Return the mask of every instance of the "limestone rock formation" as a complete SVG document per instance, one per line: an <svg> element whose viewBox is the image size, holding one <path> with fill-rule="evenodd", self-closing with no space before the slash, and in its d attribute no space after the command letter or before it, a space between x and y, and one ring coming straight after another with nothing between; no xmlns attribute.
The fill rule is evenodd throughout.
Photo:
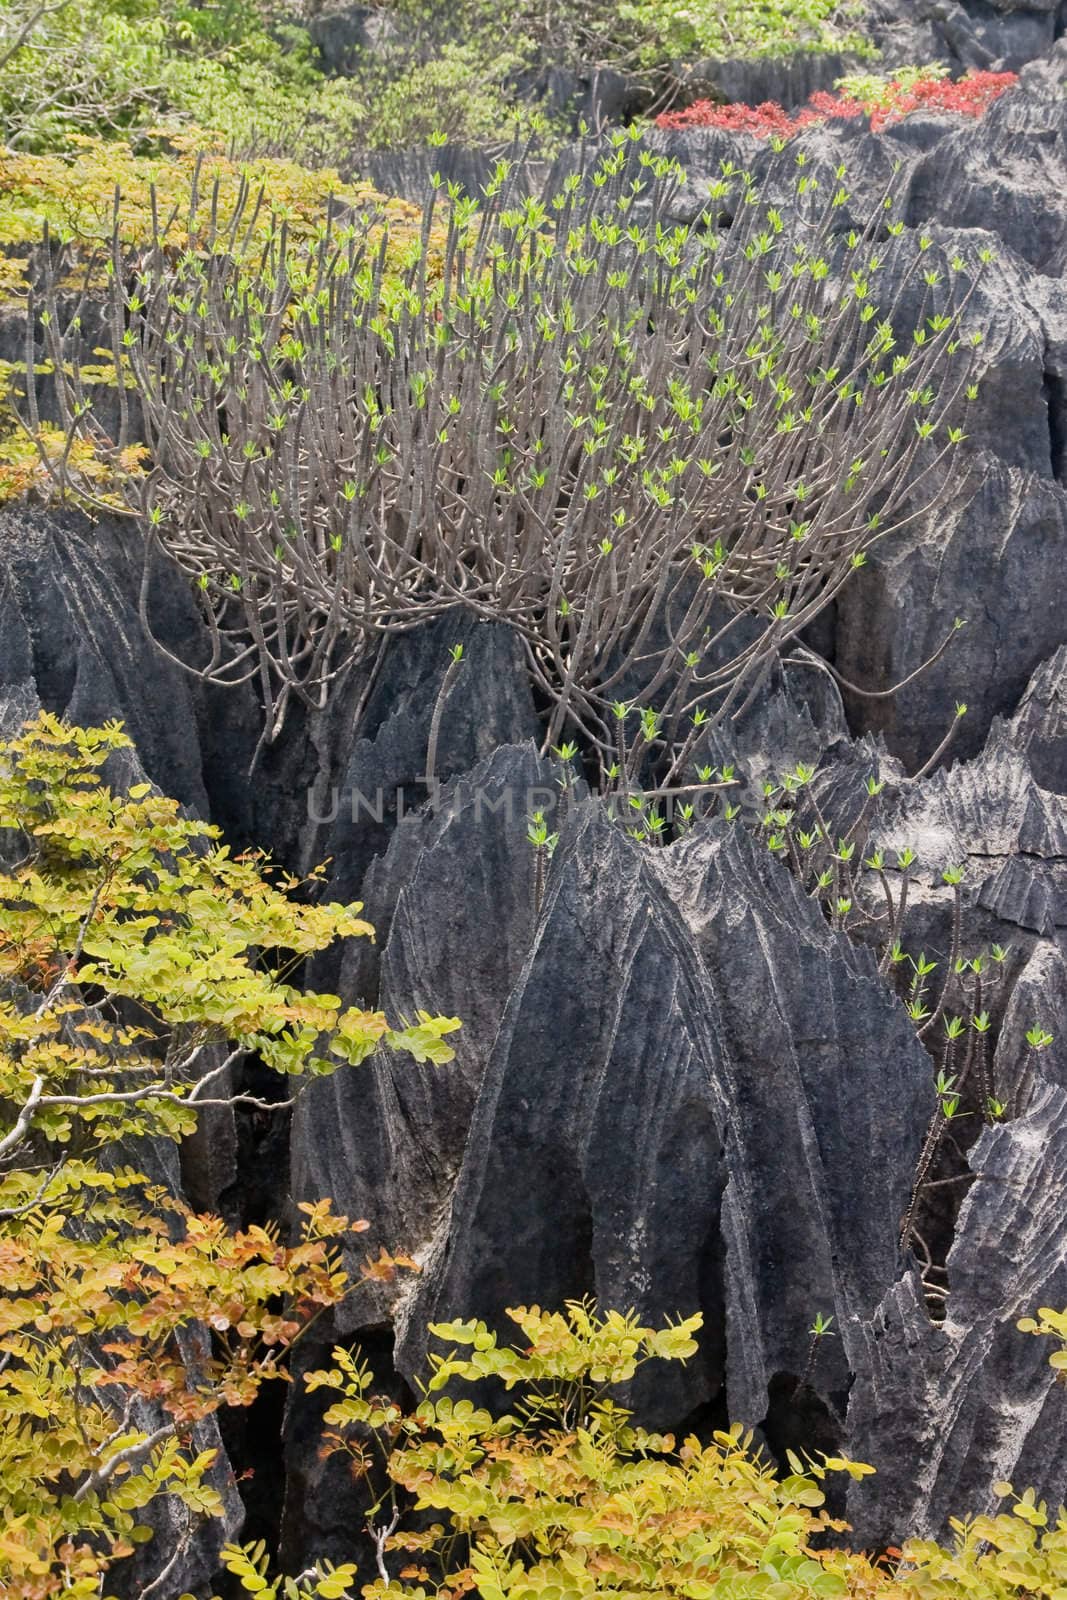
<svg viewBox="0 0 1067 1600"><path fill-rule="evenodd" d="M329 857L333 895L362 899L379 940L323 960L311 979L398 1016L423 1008L463 1018L457 1063L440 1071L385 1059L310 1085L289 1126L221 1125L186 1165L188 1190L231 1215L291 1215L294 1202L324 1194L373 1223L367 1242L412 1251L424 1270L388 1290L360 1288L301 1358L313 1364L334 1336L363 1343L394 1393L403 1394L421 1369L427 1320L589 1294L655 1318L702 1309L706 1328L699 1358L633 1395L652 1421L706 1430L733 1416L758 1427L770 1448L839 1446L879 1467L878 1477L850 1487L846 1510L861 1543L940 1529L951 1509L983 1509L999 1476L1064 1495L1067 1410L1051 1387L1044 1348L1015 1331L1015 1317L1067 1295L1067 307L1062 280L1067 244L1063 4L878 0L885 41L901 62L946 52L954 65L1035 62L980 124L921 118L879 136L845 125L810 135L813 171L847 162L852 196L842 226L869 218L898 162L902 218L944 250L995 254L969 309L984 334L985 381L972 413L965 477L951 499L888 538L735 727L717 733L709 760L736 763L746 802L738 821L710 820L662 849L644 846L539 749L544 733L515 634L456 613L393 640L345 682L328 712L293 717L278 745L261 747L254 692L210 689L179 665L204 660L204 629L186 581L161 564L150 576L143 629L140 540L135 527L31 509L0 514L0 727L11 728L41 705L87 724L122 717L136 741L137 774L300 870ZM899 1245L917 1156L935 1107L932 1060L869 949L833 930L753 827L763 781L801 760L817 765L819 801L848 827L871 773L885 781L864 845L918 850L908 945L948 962L954 900L940 869L966 865L961 918L967 949L1004 945L1003 979L993 995L993 1082L1021 1114L981 1127L973 1106L935 1214L950 1294L941 1315L923 1295L918 1244ZM350 1485L317 1457L317 1408L294 1387L285 1429L287 1551L349 1558L358 1511ZM714 130L655 136L688 169L677 215L698 215L723 157L753 163L773 186L775 153ZM526 837L536 808L561 835L551 862ZM914 780L954 720L957 701L969 710L937 771ZM934 666L889 697L938 647L957 615L967 623ZM420 194L430 169L416 162L381 186ZM836 1319L812 1363L807 1332L817 1312ZM1034 1057L1025 1034L1040 1021L1057 1047ZM441 699L450 647L464 645L463 669ZM426 783L427 750L437 723L436 789ZM455 172L475 188L484 152ZM262 1448L251 1429L234 1453Z"/></svg>

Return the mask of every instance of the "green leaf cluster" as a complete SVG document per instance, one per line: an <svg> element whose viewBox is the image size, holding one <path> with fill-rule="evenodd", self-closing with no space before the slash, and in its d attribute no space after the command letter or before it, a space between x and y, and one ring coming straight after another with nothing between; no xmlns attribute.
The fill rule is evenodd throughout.
<svg viewBox="0 0 1067 1600"><path fill-rule="evenodd" d="M372 935L357 906L321 902L321 872L301 881L277 871L258 853L236 855L207 827L144 782L113 786L131 743L117 724L82 730L43 713L0 747L0 1492L6 1512L0 1534L0 1589L26 1600L98 1600L110 1568L152 1534L139 1514L160 1495L176 1496L195 1517L223 1512L211 1451L195 1447L192 1429L223 1406L250 1405L263 1382L282 1373L286 1353L309 1320L349 1291L337 1241L368 1226L332 1215L328 1201L307 1205L296 1242L286 1245L274 1227L230 1231L217 1217L201 1216L129 1163L131 1140L179 1140L195 1128L200 1107L249 1100L262 1111L272 1106L235 1089L230 1076L249 1053L287 1075L332 1072L382 1046L437 1065L449 1060L456 1020L422 1014L393 1028L384 1016L296 986L293 969L337 939ZM382 1252L362 1270L381 1282L414 1262Z"/></svg>
<svg viewBox="0 0 1067 1600"><path fill-rule="evenodd" d="M344 85L333 84L321 72L311 40L290 7L261 4L256 0L223 0L206 7L189 0L63 0L43 6L32 0L0 0L0 141L21 152L64 149L78 135L135 133L165 123L174 128L194 122L243 141L261 127L276 128L286 117L312 125L328 125L338 145L349 131L353 112Z"/></svg>
<svg viewBox="0 0 1067 1600"><path fill-rule="evenodd" d="M636 1426L624 1403L627 1385L647 1360L688 1360L695 1352L699 1315L659 1330L642 1325L634 1313L599 1313L588 1303L569 1302L560 1313L522 1307L506 1313L522 1335L509 1347L482 1321L444 1323L430 1330L448 1349L433 1356L423 1398L410 1414L376 1392L369 1366L340 1348L330 1368L307 1375L309 1387L338 1395L325 1414L327 1448L348 1453L357 1475L370 1477L376 1443L391 1482L371 1509L367 1527L378 1553L379 1580L361 1588L365 1600L463 1600L583 1600L592 1595L690 1600L910 1600L1060 1600L1067 1577L1067 1516L1052 1517L1031 1489L1017 1497L1009 1484L995 1484L995 1494L1015 1501L1009 1513L954 1522L952 1545L915 1540L877 1560L827 1543L848 1530L825 1511L825 1479L836 1472L860 1480L874 1469L839 1455L802 1460L788 1450L786 1471L778 1472L739 1425L713 1434L710 1442L659 1435ZM266 1554L229 1547L223 1559L247 1592L303 1600L322 1594L354 1597L359 1586L353 1570L321 1568L268 1586ZM480 1400L502 1384L509 1409ZM478 1402L461 1397L461 1385L478 1385Z"/></svg>
<svg viewBox="0 0 1067 1600"><path fill-rule="evenodd" d="M700 1315L658 1329L643 1325L634 1313L598 1312L588 1303L569 1302L560 1313L520 1307L506 1313L522 1336L511 1346L480 1320L436 1325L430 1331L449 1349L434 1356L423 1398L410 1416L374 1393L370 1371L344 1351L335 1351L333 1368L308 1375L309 1387L339 1390L340 1398L326 1411L327 1443L364 1462L362 1441L369 1432L388 1438L388 1476L412 1499L419 1527L383 1536L382 1548L411 1558L399 1573L363 1589L369 1600L401 1592L419 1599L476 1593L490 1600L578 1597L594 1594L686 1596L698 1600L767 1596L767 1600L812 1600L850 1594L849 1573L871 1570L862 1558L814 1551L815 1535L833 1526L823 1510L822 1479L833 1470L861 1476L871 1469L838 1457L800 1464L783 1479L752 1451L752 1438L739 1426L715 1434L708 1445L637 1428L622 1400L639 1369L649 1362L689 1360L696 1352ZM509 1394L506 1413L459 1396L460 1385L495 1383Z"/></svg>

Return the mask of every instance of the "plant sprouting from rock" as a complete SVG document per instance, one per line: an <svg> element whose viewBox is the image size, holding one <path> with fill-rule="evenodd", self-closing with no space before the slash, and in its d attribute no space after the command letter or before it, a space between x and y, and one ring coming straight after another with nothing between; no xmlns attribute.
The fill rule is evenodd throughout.
<svg viewBox="0 0 1067 1600"><path fill-rule="evenodd" d="M883 243L883 210L866 229L841 229L845 171L824 188L796 164L790 217L763 201L751 176L727 164L696 224L672 223L673 166L622 133L545 202L520 195L504 163L478 205L453 190L435 192L401 270L386 272L381 230L341 210L309 248L276 227L252 264L235 260L245 220L202 234L198 251L173 250L164 220L132 270L110 274L108 322L147 427L152 469L129 485L129 509L144 518L148 552L167 551L195 581L212 633L210 657L188 664L208 678L258 681L272 738L294 694L318 706L341 675L389 635L456 606L507 622L523 639L532 680L549 705L546 750L576 737L605 771L617 762L616 707L638 684L644 719L633 756L675 766L701 712L707 732L745 708L768 666L834 597L877 539L928 509L943 492L973 357L958 320L969 293L967 263L899 233ZM54 277L43 298L60 403L72 441L90 425L79 402L77 328L64 334ZM438 223L446 244L428 248Z"/></svg>

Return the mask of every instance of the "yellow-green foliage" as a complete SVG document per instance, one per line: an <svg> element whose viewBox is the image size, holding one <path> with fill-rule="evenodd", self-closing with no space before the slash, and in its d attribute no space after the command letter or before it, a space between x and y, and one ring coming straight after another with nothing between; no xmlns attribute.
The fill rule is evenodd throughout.
<svg viewBox="0 0 1067 1600"><path fill-rule="evenodd" d="M897 66L885 73L866 72L850 74L835 80L834 88L843 98L856 100L867 114L891 111L902 95L909 94L920 86L939 82L949 77L949 69L941 63L930 63L922 65Z"/></svg>
<svg viewBox="0 0 1067 1600"><path fill-rule="evenodd" d="M380 1045L435 1064L449 1060L454 1018L394 1019L297 988L287 976L293 963L339 939L371 934L356 905L314 904L318 874L303 884L271 871L262 856L233 856L213 828L185 816L146 782L116 794L103 769L131 745L117 726L82 731L45 714L0 748L0 835L5 845L0 881L0 1502L0 1591L27 1600L97 1600L110 1566L151 1533L138 1514L159 1494L176 1495L193 1513L218 1514L223 1504L207 1476L214 1456L192 1447L188 1430L223 1405L248 1405L309 1317L348 1292L334 1242L353 1225L331 1215L328 1202L306 1206L302 1236L288 1248L270 1228L234 1234L215 1218L199 1216L127 1163L127 1140L181 1138L195 1127L198 1110L229 1094L226 1074L248 1052L283 1074L326 1073L361 1062ZM200 1346L189 1363L174 1338L184 1329ZM367 1271L386 1277L398 1263L384 1253ZM193 1330L210 1325L211 1345Z"/></svg>
<svg viewBox="0 0 1067 1600"><path fill-rule="evenodd" d="M828 1600L849 1595L852 1574L864 1582L874 1571L863 1557L815 1551L816 1536L835 1526L824 1513L822 1482L830 1471L862 1476L872 1469L840 1458L821 1458L780 1477L740 1427L715 1434L710 1444L651 1433L635 1426L617 1391L650 1361L686 1360L696 1352L700 1315L657 1330L616 1311L599 1317L587 1304L570 1303L562 1314L524 1308L507 1312L522 1336L507 1347L481 1322L445 1324L431 1330L451 1351L435 1357L423 1400L409 1417L373 1392L371 1374L341 1350L332 1369L309 1375L309 1387L337 1389L341 1397L326 1411L327 1443L350 1453L358 1472L365 1466L367 1431L392 1442L389 1477L413 1502L419 1525L385 1540L390 1576L362 1591L371 1600L403 1594L415 1600L475 1593L487 1600L573 1600L600 1593L631 1596L687 1596L691 1600ZM497 1379L508 1393L508 1411L492 1411L455 1394L457 1386ZM241 1574L240 1561L231 1553L230 1568Z"/></svg>
<svg viewBox="0 0 1067 1600"><path fill-rule="evenodd" d="M1028 1600L1032 1596L1047 1600L1064 1600L1067 1595L1067 1515L1062 1507L1051 1517L1045 1502L1038 1500L1032 1489L1017 1497L1008 1482L995 1485L997 1495L1014 1500L1011 1513L953 1521L954 1543L948 1550L931 1541L910 1541L902 1553L907 1564L901 1577L904 1600Z"/></svg>
<svg viewBox="0 0 1067 1600"><path fill-rule="evenodd" d="M0 1105L22 1104L41 1072L66 1106L59 1123L78 1117L85 1058L63 1045L60 1015L72 1008L67 990L79 982L152 1011L156 1020L149 1034L123 1035L121 1073L156 1074L150 1043L181 1029L181 1049L192 1040L232 1040L282 1073L328 1072L363 1060L380 1042L440 1062L452 1057L443 1039L459 1022L425 1018L417 1028L392 1029L382 1014L342 1007L337 996L304 994L282 976L289 964L340 939L372 934L357 906L301 904L291 897L301 885L289 876L272 883L269 865L261 855L233 856L212 825L183 817L177 803L142 783L126 794L113 793L102 771L111 754L131 746L119 725L82 731L42 714L21 736L0 746L0 828L12 830L24 846L17 866L0 875L0 979L27 982L27 975L63 975L61 1013L49 1003L34 1012L32 1051L0 1058ZM140 1131L185 1131L191 1120L181 1104L186 1088L176 1079L159 1100L161 1124ZM111 1111L92 1112L95 1135L110 1121ZM154 1099L139 1092L143 1115L151 1121ZM257 952L286 951L275 968ZM102 1074L107 1050L92 1065ZM117 1137L129 1132L123 1112Z"/></svg>
<svg viewBox="0 0 1067 1600"><path fill-rule="evenodd" d="M634 1315L598 1315L586 1304L570 1303L562 1314L522 1308L508 1312L522 1339L507 1348L483 1322L450 1323L430 1330L452 1350L432 1357L423 1399L410 1414L374 1390L370 1370L347 1351L335 1350L333 1367L308 1375L308 1385L339 1395L325 1412L327 1448L349 1454L355 1475L372 1479L379 1446L388 1462L389 1485L378 1496L367 1525L379 1552L379 1580L361 1589L365 1600L459 1600L470 1593L486 1600L584 1600L599 1594L627 1600L669 1595L674 1600L1022 1600L1063 1600L1067 1592L1067 1518L1050 1527L1046 1509L1028 1490L1006 1515L956 1523L952 1548L916 1540L882 1560L827 1547L824 1535L847 1530L824 1511L824 1482L830 1472L862 1477L873 1469L838 1456L802 1461L789 1452L789 1474L777 1474L739 1426L715 1433L709 1445L637 1429L613 1392L650 1360L685 1360L695 1352L699 1316L659 1330L641 1326ZM228 1570L259 1600L353 1600L361 1587L355 1566L322 1565L298 1580L271 1580L263 1545L223 1552ZM507 1399L491 1408L457 1393L465 1383L491 1393L494 1382ZM416 1526L397 1528L400 1503L414 1507Z"/></svg>
<svg viewBox="0 0 1067 1600"><path fill-rule="evenodd" d="M91 439L77 437L69 439L62 429L52 423L40 423L34 435L18 423L17 413L26 398L25 367L14 362L0 362L0 505L29 498L48 500L56 492L52 473L62 458L92 490L94 504L121 509L125 503L119 491L120 484L141 475L148 455L146 447L136 443L105 456ZM101 359L80 367L88 397L116 388L116 369L107 349L94 351ZM43 362L34 367L39 377L52 373L52 363ZM132 387L132 378L128 371L123 375L126 388Z"/></svg>
<svg viewBox="0 0 1067 1600"><path fill-rule="evenodd" d="M147 451L142 445L132 445L106 458L90 440L79 438L69 441L61 428L42 423L33 437L17 424L11 413L4 410L4 391L0 388L0 505L29 498L49 498L54 490L52 471L64 454L72 471L76 471L84 482L92 485L94 504L100 508L112 504L118 510L126 504L118 486L142 474Z"/></svg>
<svg viewBox="0 0 1067 1600"><path fill-rule="evenodd" d="M221 1515L226 1507L211 1473L217 1453L195 1447L189 1430L223 1406L247 1406L266 1379L281 1375L287 1349L311 1315L341 1300L349 1287L337 1253L337 1240L353 1226L324 1207L311 1209L298 1243L286 1247L272 1227L232 1233L216 1218L198 1216L131 1168L108 1169L72 1156L54 1176L31 1171L32 1202L20 1216L0 1222L0 1502L0 1592L19 1600L100 1600L111 1567L153 1534L142 1513L159 1496L174 1497L195 1517ZM195 1369L183 1361L176 1335L198 1352ZM198 1322L214 1329L210 1348L196 1330ZM159 1421L149 1430L142 1424L150 1406Z"/></svg>
<svg viewBox="0 0 1067 1600"><path fill-rule="evenodd" d="M40 243L46 225L53 239L76 246L80 255L109 247L118 192L121 239L131 248L153 237L153 205L160 224L177 215L167 234L176 249L197 239L197 222L189 223L194 183L202 202L195 215L202 230L209 228L212 197L217 192L216 223L223 233L246 189L264 195L259 215L245 243L250 252L269 234L272 216L284 220L292 238L314 238L322 232L330 205L379 215L399 232L417 230L422 211L403 201L387 199L365 183L344 183L333 169L311 170L289 160L265 159L238 162L224 154L210 136L191 132L157 140L154 154L136 153L127 141L77 136L63 152L29 155L0 151L0 249L8 259L5 271L8 288L17 290L32 249Z"/></svg>
<svg viewBox="0 0 1067 1600"><path fill-rule="evenodd" d="M1034 1335L1055 1338L1059 1343L1059 1348L1049 1356L1049 1364L1055 1370L1060 1381L1067 1384L1067 1310L1060 1311L1047 1307L1041 1307L1038 1312L1036 1318L1026 1318L1021 1320L1018 1325L1021 1331Z"/></svg>
<svg viewBox="0 0 1067 1600"><path fill-rule="evenodd" d="M155 139L154 153L136 152L126 140L74 135L63 153L25 154L0 150L0 310L21 317L44 231L66 250L65 285L73 295L86 278L101 287L107 266L118 198L119 238L130 252L151 238L156 217L174 254L199 243L213 225L226 248L226 231L239 207L242 213L241 248L252 257L281 220L295 242L319 239L332 212L373 219L373 227L389 231L389 260L399 260L419 234L421 211L404 201L384 197L366 183L344 183L335 170L311 170L289 160L267 159L239 162L224 154L210 135L194 131ZM48 495L52 488L43 456L56 460L68 446L62 430L44 425L36 441L16 425L12 407L24 393L24 371L14 363L0 363L0 504L30 494ZM95 503L107 503L116 474L137 472L142 454L135 445L120 460L105 459L91 442L78 438L69 446L69 465L93 484ZM115 367L110 351L100 350L98 362L81 367L88 394L115 386Z"/></svg>

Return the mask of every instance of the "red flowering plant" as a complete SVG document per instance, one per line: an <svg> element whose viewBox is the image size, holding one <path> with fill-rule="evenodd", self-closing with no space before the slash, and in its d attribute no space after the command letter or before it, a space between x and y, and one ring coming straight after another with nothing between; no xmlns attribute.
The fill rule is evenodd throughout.
<svg viewBox="0 0 1067 1600"><path fill-rule="evenodd" d="M771 100L754 106L741 103L717 104L703 98L678 111L665 112L656 118L656 125L662 129L717 128L758 137L788 139L806 127L830 121L869 116L871 131L878 132L917 110L980 117L990 105L1018 81L1015 73L973 72L955 82L944 76L943 68L903 69L887 80L871 76L838 80L836 93L817 91L803 107L791 114Z"/></svg>

